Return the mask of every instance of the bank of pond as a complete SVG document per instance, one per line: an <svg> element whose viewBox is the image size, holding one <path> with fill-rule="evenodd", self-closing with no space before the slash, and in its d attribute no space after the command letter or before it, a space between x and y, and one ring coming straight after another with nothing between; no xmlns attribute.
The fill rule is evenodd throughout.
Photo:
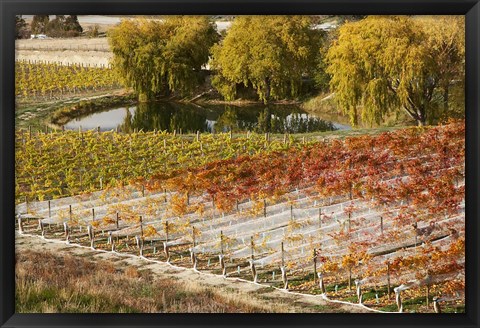
<svg viewBox="0 0 480 328"><path fill-rule="evenodd" d="M262 105L258 104L237 106L229 105L199 105L190 103L168 102L157 102L141 103L125 105L107 109L95 110L95 112L77 116L64 124L64 129L73 130L81 128L86 130L98 128L102 131L115 130L128 133L137 130L149 131L158 130L172 132L193 133L197 131L215 133L232 131L237 132L247 131L279 133L301 133L352 129L347 123L339 123L341 117L328 117L317 114L308 113L297 105L288 104Z"/></svg>

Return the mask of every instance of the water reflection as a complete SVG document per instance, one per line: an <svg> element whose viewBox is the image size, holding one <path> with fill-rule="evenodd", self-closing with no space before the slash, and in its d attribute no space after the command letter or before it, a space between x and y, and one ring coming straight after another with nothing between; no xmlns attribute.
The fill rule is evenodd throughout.
<svg viewBox="0 0 480 328"><path fill-rule="evenodd" d="M143 129L144 131L159 130L175 131L185 133L193 133L197 131L206 132L226 132L230 130L234 132L247 131L282 133L298 133L344 129L349 127L330 122L306 113L300 108L294 105L232 106L218 105L200 106L192 104L184 104L171 102L139 103L137 107L114 109L79 118L66 124L66 129L78 129L79 125L84 129L93 129L99 127L102 131L114 129L125 132L130 132Z"/></svg>
<svg viewBox="0 0 480 328"><path fill-rule="evenodd" d="M192 133L198 131L204 132L209 131L209 127L206 121L207 116L203 108L197 108L196 106L165 102L159 103L141 103L136 107L133 115L127 110L122 124L119 125L119 130L126 132L143 129L144 131L161 130L165 130L172 132L175 130L185 133Z"/></svg>
<svg viewBox="0 0 480 328"><path fill-rule="evenodd" d="M257 126L254 128L258 132L287 133L302 133L320 131L332 131L338 129L333 123L313 116L309 116L308 114L299 112L278 112L272 113L271 109L268 107L259 113Z"/></svg>

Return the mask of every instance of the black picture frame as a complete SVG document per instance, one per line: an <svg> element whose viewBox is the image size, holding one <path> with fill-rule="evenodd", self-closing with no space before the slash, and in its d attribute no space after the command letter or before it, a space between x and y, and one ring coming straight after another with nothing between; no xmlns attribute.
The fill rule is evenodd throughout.
<svg viewBox="0 0 480 328"><path fill-rule="evenodd" d="M1 27L0 34L1 45L0 118L0 185L1 189L0 206L1 211L0 226L0 323L1 327L138 327L179 327L196 326L200 327L229 326L261 327L270 326L334 327L411 326L434 327L478 327L480 314L478 277L479 251L478 203L480 203L478 177L480 160L479 141L480 122L478 113L479 105L480 3L476 0L366 0L298 0L245 0L241 1L215 0L138 0L70 1L54 0L46 1L0 0ZM89 14L236 14L435 14L453 14L466 16L466 201L466 314L285 314L279 315L251 314L247 315L235 314L176 314L125 314L15 314L14 253L15 240L14 221L14 137L14 18L15 14L50 14L63 13L82 15Z"/></svg>

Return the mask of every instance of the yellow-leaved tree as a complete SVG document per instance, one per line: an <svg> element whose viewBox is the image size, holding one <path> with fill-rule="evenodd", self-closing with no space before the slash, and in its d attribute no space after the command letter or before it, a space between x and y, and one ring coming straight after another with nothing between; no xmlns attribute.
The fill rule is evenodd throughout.
<svg viewBox="0 0 480 328"><path fill-rule="evenodd" d="M296 97L299 93L302 83L302 77L312 72L315 66L315 59L318 53L322 32L318 30L312 29L312 18L307 16L240 16L234 20L223 41L213 47L211 66L215 73L211 84L228 100L234 100L237 95L237 88L242 84L248 88L253 88L261 101L267 102L271 100Z"/></svg>
<svg viewBox="0 0 480 328"><path fill-rule="evenodd" d="M109 31L109 43L114 56L112 61L113 67L117 70L127 86L132 87L139 96L139 100L148 100L160 95L167 95L174 92L184 95L191 93L194 87L200 83L202 78L201 69L207 63L212 45L218 41L219 36L213 22L207 16L169 16L161 20L150 20L144 19L124 20L117 26Z"/></svg>
<svg viewBox="0 0 480 328"><path fill-rule="evenodd" d="M331 89L335 94L335 98L344 113L349 115L352 125L358 125L359 119L368 124L381 123L387 114L402 110L419 125L433 123L438 116L439 104L443 103L444 116L448 116L448 93L451 86L457 84L461 89L464 78L464 26L463 17L457 16L428 18L424 17L394 16L370 16L362 20L342 25L339 29L337 38L326 54L327 70L331 77L330 84Z"/></svg>

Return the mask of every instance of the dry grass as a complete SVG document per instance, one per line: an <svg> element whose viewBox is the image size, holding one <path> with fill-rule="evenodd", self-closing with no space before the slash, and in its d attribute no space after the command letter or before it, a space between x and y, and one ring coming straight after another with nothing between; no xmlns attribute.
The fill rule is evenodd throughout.
<svg viewBox="0 0 480 328"><path fill-rule="evenodd" d="M71 256L56 256L47 252L38 252L28 250L16 254L16 312L26 313L159 313L247 313L270 312L274 311L263 303L250 299L246 299L239 294L234 293L221 295L213 290L194 283L181 284L171 279L153 276L150 271L140 270L132 266L120 268L107 261L92 262L87 260ZM276 310L285 312L285 308L276 308Z"/></svg>

